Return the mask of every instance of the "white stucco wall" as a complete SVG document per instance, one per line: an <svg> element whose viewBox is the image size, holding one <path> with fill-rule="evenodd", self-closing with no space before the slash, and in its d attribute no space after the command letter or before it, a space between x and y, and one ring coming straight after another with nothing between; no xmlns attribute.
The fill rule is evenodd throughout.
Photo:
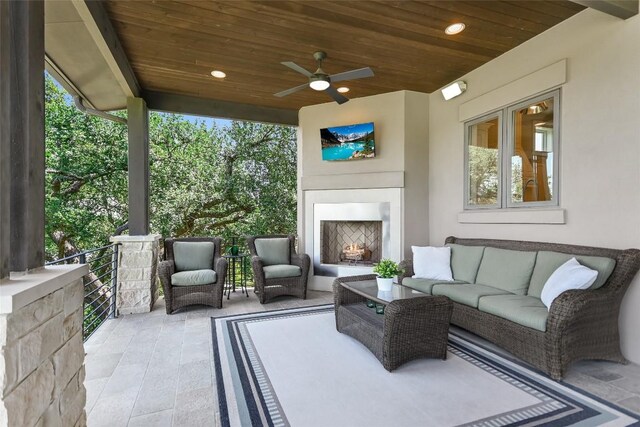
<svg viewBox="0 0 640 427"><path fill-rule="evenodd" d="M299 111L298 153L298 232L304 243L305 203L305 182L313 181L316 190L359 188L402 188L402 236L403 258L409 254L411 244L426 244L428 240L428 230L426 214L428 203L428 162L428 112L429 98L427 94L409 91L400 91L373 96L353 99L342 105L333 102L305 107ZM322 161L321 154L320 128L353 124L374 121L376 146L376 158L348 161ZM321 183L327 184L324 188Z"/></svg>
<svg viewBox="0 0 640 427"><path fill-rule="evenodd" d="M640 16L625 21L591 10L586 10L463 77L468 85L467 93L446 103L438 91L429 96L429 235L431 244L442 244L447 235L547 241L619 248L640 247ZM464 224L458 222L458 215L463 209L463 125L459 120L459 105L567 57L567 82L562 85L561 104L560 204L566 211L566 223L557 225L535 224ZM636 277L625 298L620 319L623 351L626 357L640 364L640 335L637 327L640 323L640 278Z"/></svg>

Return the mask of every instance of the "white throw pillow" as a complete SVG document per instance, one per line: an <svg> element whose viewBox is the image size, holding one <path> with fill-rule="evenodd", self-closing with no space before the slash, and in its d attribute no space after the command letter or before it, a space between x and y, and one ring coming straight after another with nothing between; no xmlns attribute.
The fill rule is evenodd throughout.
<svg viewBox="0 0 640 427"><path fill-rule="evenodd" d="M412 246L414 275L413 278L419 278L448 281L453 281L452 271L450 266L451 254L451 247L424 247Z"/></svg>
<svg viewBox="0 0 640 427"><path fill-rule="evenodd" d="M588 289L596 280L598 272L582 265L574 258L572 258L563 264L554 271L545 283L540 297L544 305L549 309L556 298L565 291L575 289Z"/></svg>

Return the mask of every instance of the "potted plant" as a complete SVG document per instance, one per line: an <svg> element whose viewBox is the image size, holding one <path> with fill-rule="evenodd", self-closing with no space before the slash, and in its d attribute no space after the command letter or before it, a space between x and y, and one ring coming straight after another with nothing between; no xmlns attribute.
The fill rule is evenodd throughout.
<svg viewBox="0 0 640 427"><path fill-rule="evenodd" d="M378 263L374 265L373 272L378 275L377 279L378 289L382 291L392 291L393 278L403 272L398 268L398 264L393 261L389 259L383 259Z"/></svg>

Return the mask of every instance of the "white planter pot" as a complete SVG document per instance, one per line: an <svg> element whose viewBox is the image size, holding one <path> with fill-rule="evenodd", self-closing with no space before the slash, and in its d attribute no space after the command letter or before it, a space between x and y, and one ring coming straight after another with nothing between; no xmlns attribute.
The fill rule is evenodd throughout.
<svg viewBox="0 0 640 427"><path fill-rule="evenodd" d="M378 277L377 279L376 277L378 288L381 291L391 291L392 289L393 282L393 278L382 278Z"/></svg>

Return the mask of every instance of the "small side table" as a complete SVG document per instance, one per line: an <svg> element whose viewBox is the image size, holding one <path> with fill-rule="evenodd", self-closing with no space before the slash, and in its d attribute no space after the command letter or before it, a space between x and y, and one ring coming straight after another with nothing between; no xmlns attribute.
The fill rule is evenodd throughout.
<svg viewBox="0 0 640 427"><path fill-rule="evenodd" d="M248 254L240 254L236 255L224 254L223 257L228 260L227 274L226 276L225 291L227 294L227 299L229 299L231 292L236 292L236 285L240 285L241 290L248 298L249 296L246 285L247 279L247 260L249 256ZM236 271L239 264L240 270L239 275Z"/></svg>

